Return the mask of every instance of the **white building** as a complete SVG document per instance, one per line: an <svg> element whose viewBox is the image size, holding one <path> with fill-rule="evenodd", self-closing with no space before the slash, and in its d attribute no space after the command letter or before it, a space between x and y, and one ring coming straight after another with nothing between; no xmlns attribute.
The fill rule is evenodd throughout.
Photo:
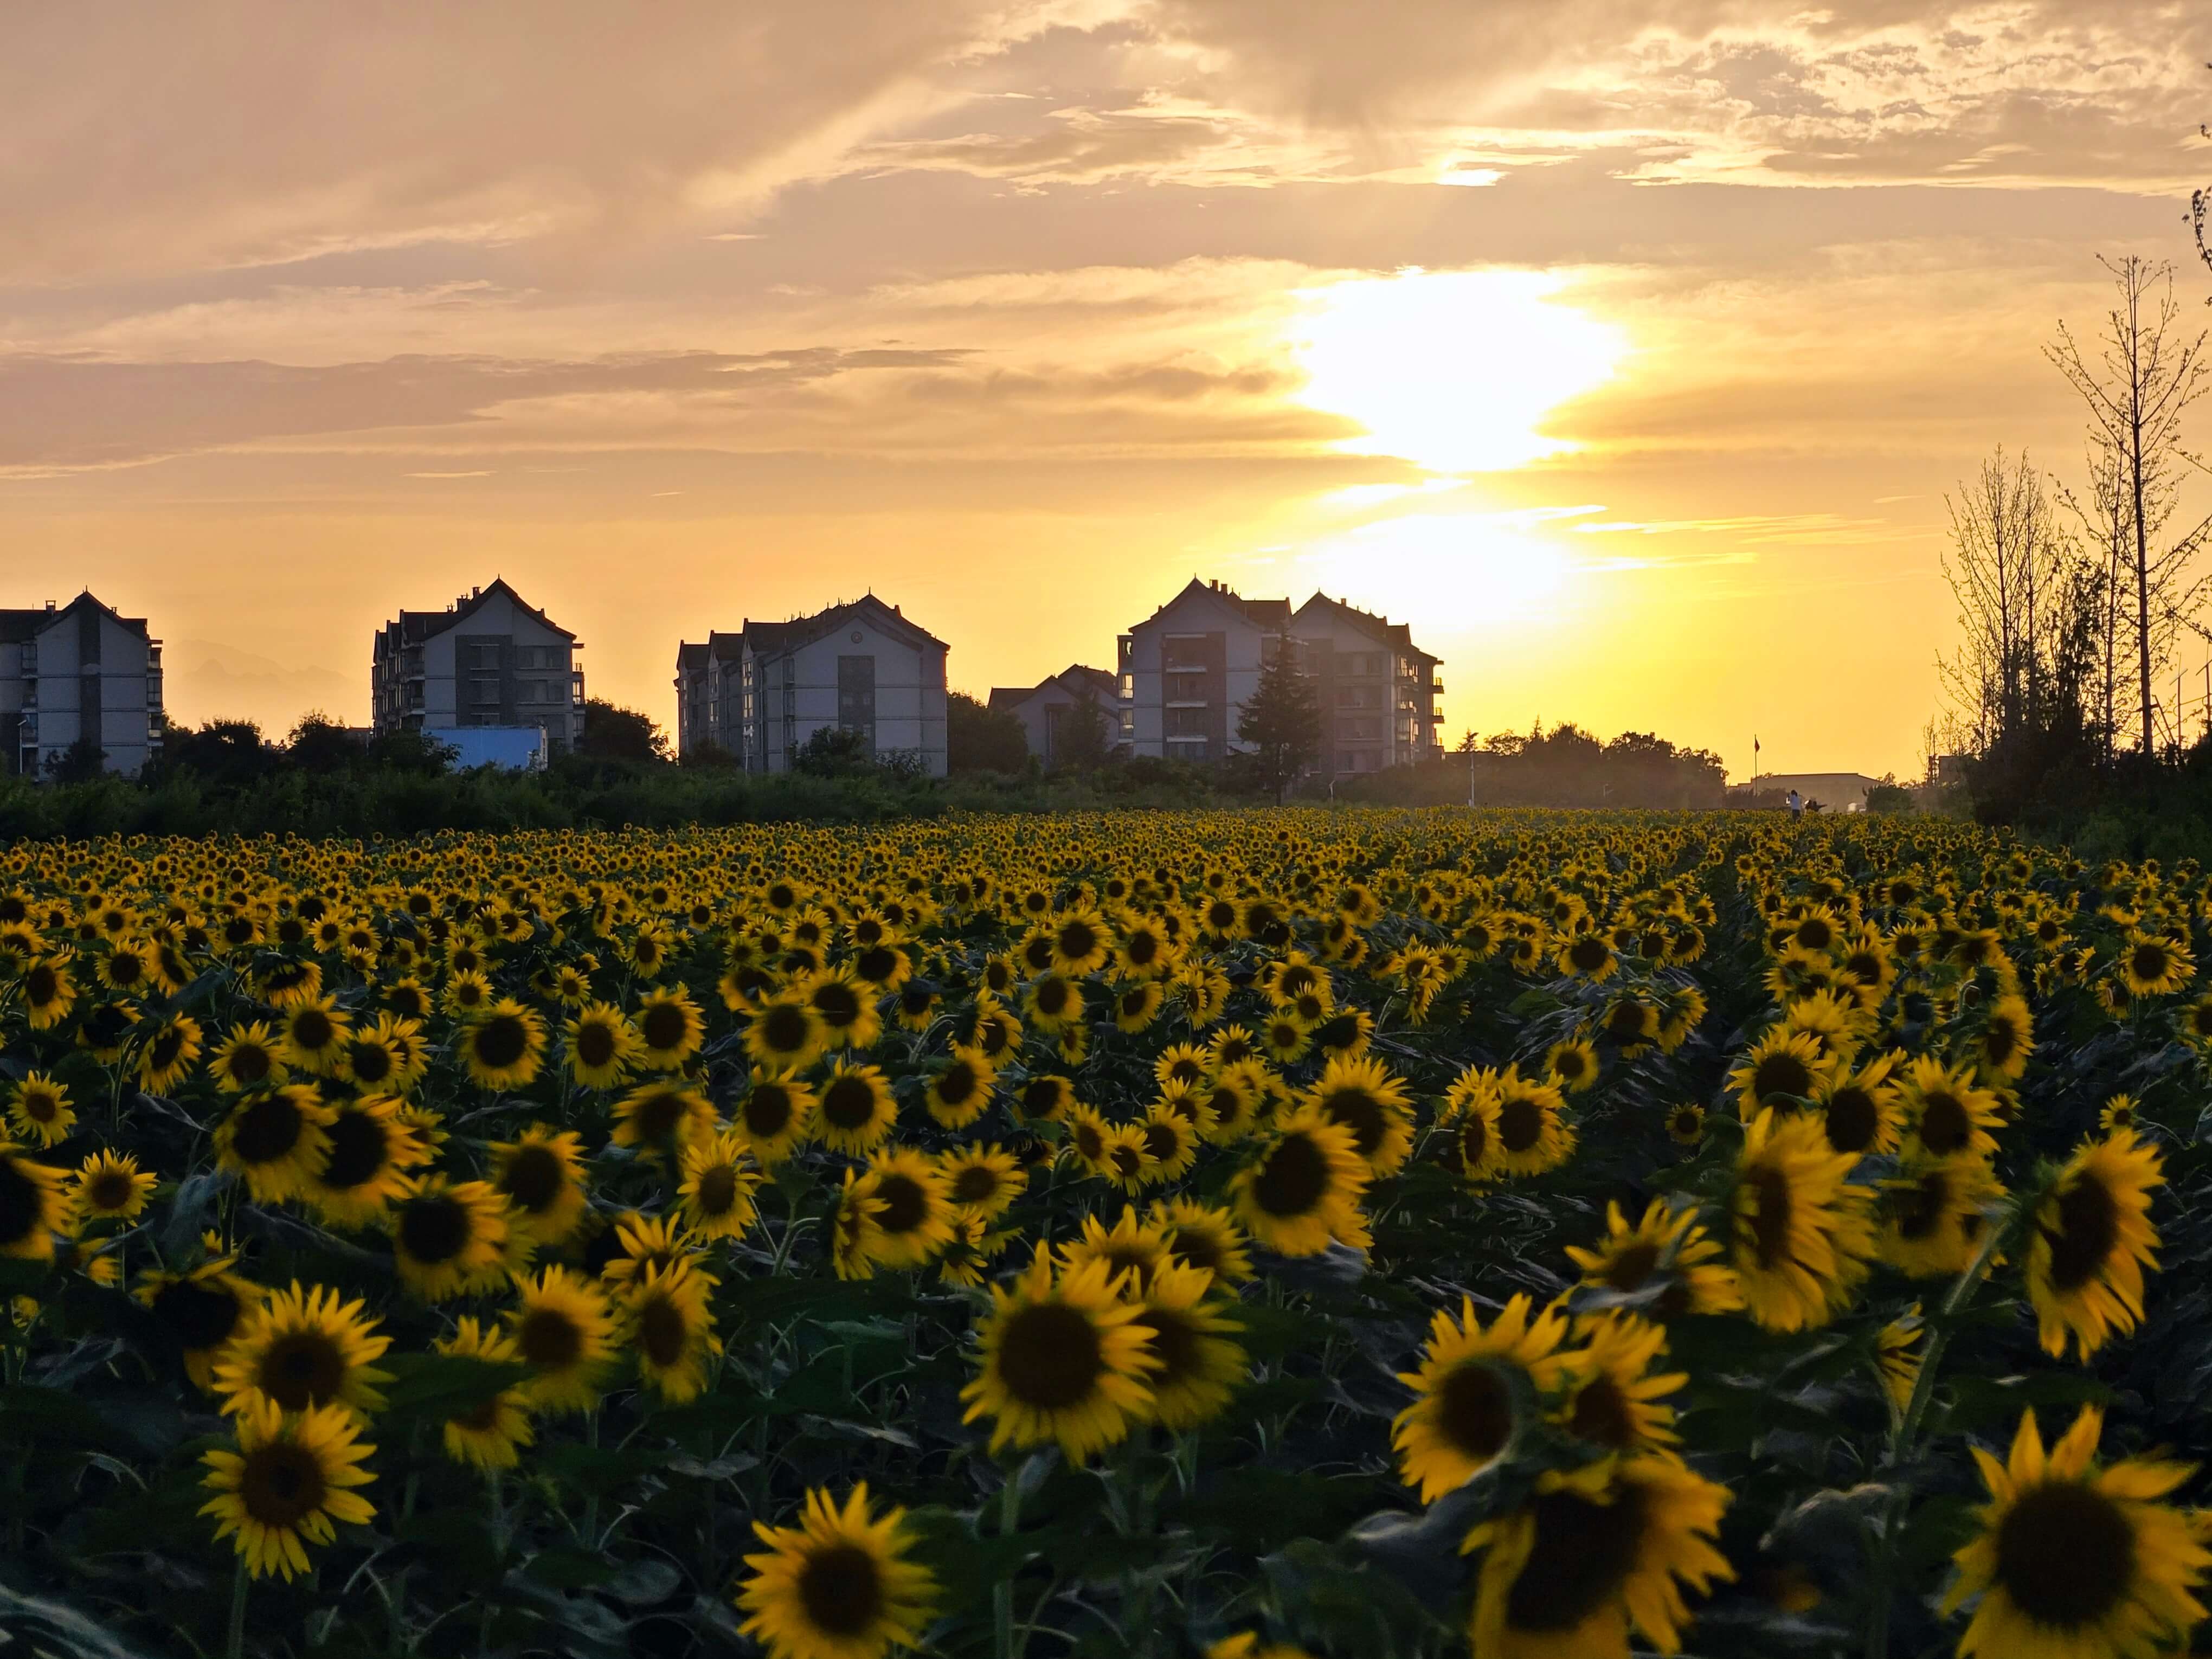
<svg viewBox="0 0 2212 1659"><path fill-rule="evenodd" d="M164 724L161 641L150 637L145 619L123 617L87 591L62 608L50 602L40 610L0 610L0 761L9 772L40 776L64 758L82 738L98 745L104 770L134 777L160 750Z"/></svg>
<svg viewBox="0 0 2212 1659"><path fill-rule="evenodd" d="M1012 714L1024 727L1030 754L1050 768L1060 757L1061 730L1070 714L1086 696L1094 702L1107 725L1108 748L1116 746L1121 738L1121 723L1118 683L1115 676L1103 671L1075 664L1032 687L993 688L988 697L988 708Z"/></svg>
<svg viewBox="0 0 2212 1659"><path fill-rule="evenodd" d="M1235 737L1239 708L1256 691L1262 659L1291 621L1287 599L1247 600L1221 584L1193 580L1182 592L1119 640L1121 740L1132 755L1192 761L1217 761L1243 747Z"/></svg>
<svg viewBox="0 0 2212 1659"><path fill-rule="evenodd" d="M1440 660L1413 645L1408 628L1316 592L1298 609L1290 626L1300 646L1302 667L1316 682L1322 719L1322 741L1313 770L1324 780L1437 758L1442 754L1439 727L1443 717L1435 703L1443 689L1435 674Z"/></svg>
<svg viewBox="0 0 2212 1659"><path fill-rule="evenodd" d="M778 623L747 621L737 634L713 633L706 643L679 645L677 680L678 754L697 754L710 742L753 773L786 772L814 732L829 726L862 732L878 760L913 756L929 776L946 773L946 644L872 594L811 616Z"/></svg>
<svg viewBox="0 0 2212 1659"><path fill-rule="evenodd" d="M404 611L375 635L372 664L373 729L379 732L395 730L442 731L467 726L541 726L554 753L575 749L582 737L584 678L574 659L582 642L522 599L502 579L435 612Z"/></svg>

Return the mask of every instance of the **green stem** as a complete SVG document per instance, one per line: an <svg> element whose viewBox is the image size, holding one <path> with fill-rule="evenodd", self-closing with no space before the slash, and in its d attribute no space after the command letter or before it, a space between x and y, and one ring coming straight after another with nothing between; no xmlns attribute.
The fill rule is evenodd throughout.
<svg viewBox="0 0 2212 1659"><path fill-rule="evenodd" d="M994 1650L999 1659L1018 1659L1014 1632L1013 1613L1014 1568L1008 1563L994 1587L994 1612L996 1637ZM1018 1530L1021 1504L1021 1468L1009 1468L1001 1492L999 1535L1002 1538L1013 1536Z"/></svg>
<svg viewBox="0 0 2212 1659"><path fill-rule="evenodd" d="M241 1553L236 1563L225 1651L228 1659L242 1659L248 1589L250 1580L246 1560Z"/></svg>
<svg viewBox="0 0 2212 1659"><path fill-rule="evenodd" d="M1870 1578L1871 1608L1865 1659L1887 1659L1896 1540L1905 1520L1911 1492L1895 1478L1911 1454L1933 1399L1938 1365L1948 1346L1954 1318L1964 1311L1986 1278L1991 1264L2031 1206L2023 1203L2002 1221L1990 1226L1977 1256L1952 1287L1928 1328L1927 1346L1907 1404L1897 1420L1883 1468L1893 1481L1884 1509Z"/></svg>

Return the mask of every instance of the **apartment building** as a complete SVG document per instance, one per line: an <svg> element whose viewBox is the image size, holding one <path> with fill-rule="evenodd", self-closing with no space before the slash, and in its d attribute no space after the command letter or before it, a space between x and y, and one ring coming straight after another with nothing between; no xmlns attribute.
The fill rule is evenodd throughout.
<svg viewBox="0 0 2212 1659"><path fill-rule="evenodd" d="M1316 681L1323 722L1322 743L1313 771L1324 781L1431 759L1441 754L1438 659L1413 644L1408 627L1317 592L1297 609L1290 627L1299 645L1302 667Z"/></svg>
<svg viewBox="0 0 2212 1659"><path fill-rule="evenodd" d="M946 774L946 644L902 615L901 609L871 594L815 614L783 622L746 621L740 630L679 645L676 678L678 755L696 755L711 743L752 773L782 773L816 732L829 726L864 732L878 758L914 756L929 776Z"/></svg>
<svg viewBox="0 0 2212 1659"><path fill-rule="evenodd" d="M445 731L475 726L540 727L555 753L574 749L582 738L584 675L575 660L581 641L528 604L501 579L457 599L442 611L403 611L377 632L372 661L373 731Z"/></svg>
<svg viewBox="0 0 2212 1659"><path fill-rule="evenodd" d="M1242 747L1235 737L1239 707L1256 691L1261 663L1289 623L1291 613L1287 599L1246 599L1222 584L1193 578L1182 591L1119 639L1118 659L1122 742L1131 755L1199 762L1217 761Z"/></svg>
<svg viewBox="0 0 2212 1659"><path fill-rule="evenodd" d="M1132 754L1197 761L1218 760L1243 748L1235 733L1241 706L1256 692L1261 665L1285 635L1292 641L1302 672L1315 680L1322 716L1322 741L1312 770L1325 780L1429 759L1440 753L1439 659L1413 644L1408 628L1317 592L1294 611L1286 599L1246 599L1222 583L1196 580L1120 640L1120 690L1123 738Z"/></svg>
<svg viewBox="0 0 2212 1659"><path fill-rule="evenodd" d="M1032 687L994 688L988 695L989 708L1012 714L1023 726L1030 754L1049 768L1059 761L1062 730L1071 713L1087 696L1107 721L1109 748L1118 743L1121 730L1121 713L1119 704L1119 683L1112 672L1075 664Z"/></svg>
<svg viewBox="0 0 2212 1659"><path fill-rule="evenodd" d="M87 591L64 606L48 602L42 609L0 610L0 762L9 773L39 776L58 764L82 738L98 744L104 770L134 777L160 752L164 721L161 641L150 637L146 619L124 617Z"/></svg>

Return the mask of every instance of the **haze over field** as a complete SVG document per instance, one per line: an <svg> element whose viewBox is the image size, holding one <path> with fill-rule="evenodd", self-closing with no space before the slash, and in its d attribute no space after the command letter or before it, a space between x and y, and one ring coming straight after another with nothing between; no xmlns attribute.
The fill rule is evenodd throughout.
<svg viewBox="0 0 2212 1659"><path fill-rule="evenodd" d="M877 589L951 642L957 688L1030 683L1076 659L1111 666L1115 636L1197 573L1294 601L1318 587L1405 621L1445 662L1447 737L1565 719L1717 749L1742 776L1755 730L1769 769L1914 770L1954 611L1938 570L1945 491L2000 439L2061 468L2080 453L2080 407L2038 350L2062 315L2088 331L2108 300L2096 252L2186 258L2186 192L2207 173L2212 12L2148 0L1850 0L1820 11L1770 0L1389 0L1292 8L1257 0L769 1L653 8L648 24L596 5L356 10L240 5L118 17L64 8L13 18L0 82L12 137L0 162L0 605L33 605L88 586L169 640L172 716L249 715L281 732L307 706L365 720L371 629L501 574L583 638L592 690L669 720L676 640Z"/></svg>

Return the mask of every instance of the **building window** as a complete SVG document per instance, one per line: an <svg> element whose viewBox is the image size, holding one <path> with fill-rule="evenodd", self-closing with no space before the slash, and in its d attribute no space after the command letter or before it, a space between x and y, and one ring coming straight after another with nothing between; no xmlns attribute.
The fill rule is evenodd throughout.
<svg viewBox="0 0 2212 1659"><path fill-rule="evenodd" d="M1171 673L1166 677L1166 700L1170 702L1205 702L1207 697L1207 677L1202 673Z"/></svg>
<svg viewBox="0 0 2212 1659"><path fill-rule="evenodd" d="M1164 711L1164 735L1170 738L1204 738L1207 734L1207 710L1201 708L1171 708Z"/></svg>
<svg viewBox="0 0 2212 1659"><path fill-rule="evenodd" d="M838 660L838 725L843 728L866 733L872 750L874 745L876 720L876 659L872 655L841 655Z"/></svg>

